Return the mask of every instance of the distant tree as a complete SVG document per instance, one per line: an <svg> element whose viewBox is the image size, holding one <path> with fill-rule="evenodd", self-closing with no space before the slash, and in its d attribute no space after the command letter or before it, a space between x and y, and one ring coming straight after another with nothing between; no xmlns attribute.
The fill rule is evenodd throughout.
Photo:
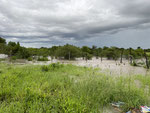
<svg viewBox="0 0 150 113"><path fill-rule="evenodd" d="M102 48L99 52L99 55L101 59L101 63L103 60L104 55L105 57L105 52Z"/></svg>
<svg viewBox="0 0 150 113"><path fill-rule="evenodd" d="M93 45L91 51L92 49L92 55L96 57L98 60L99 54L99 50L96 48L98 47Z"/></svg>
<svg viewBox="0 0 150 113"><path fill-rule="evenodd" d="M38 57L39 56L41 56L46 57L50 55L50 50L47 48L43 47L39 49Z"/></svg>
<svg viewBox="0 0 150 113"><path fill-rule="evenodd" d="M82 52L86 52L90 54L92 53L91 48L88 47L88 46L84 46L81 48Z"/></svg>
<svg viewBox="0 0 150 113"><path fill-rule="evenodd" d="M137 47L137 49L141 49L141 47Z"/></svg>
<svg viewBox="0 0 150 113"><path fill-rule="evenodd" d="M6 40L0 37L0 53L2 54L6 53Z"/></svg>
<svg viewBox="0 0 150 113"><path fill-rule="evenodd" d="M28 52L27 48L23 47L21 47L19 42L15 43L16 42L9 42L7 48L7 52L10 57L14 56L19 59L24 59L30 57L29 50Z"/></svg>
<svg viewBox="0 0 150 113"><path fill-rule="evenodd" d="M105 50L109 49L109 47L105 46L104 45L103 50Z"/></svg>
<svg viewBox="0 0 150 113"><path fill-rule="evenodd" d="M68 60L78 58L76 57L80 57L81 53L81 51L78 47L71 45L67 44L63 46L58 48L56 51L56 56L59 57L63 57L63 58Z"/></svg>
<svg viewBox="0 0 150 113"><path fill-rule="evenodd" d="M139 47L135 50L134 51L135 55L133 56L137 59L139 59L143 58L144 50Z"/></svg>
<svg viewBox="0 0 150 113"><path fill-rule="evenodd" d="M124 50L124 48L120 48L121 54L120 59L120 63L122 63L123 54Z"/></svg>
<svg viewBox="0 0 150 113"><path fill-rule="evenodd" d="M16 57L22 59L26 59L30 57L31 55L25 47L20 47L16 54L15 55Z"/></svg>
<svg viewBox="0 0 150 113"><path fill-rule="evenodd" d="M103 50L103 54L105 54L105 56L107 59L111 59L116 60L120 57L119 53L119 49L115 47L110 47L112 48L107 48Z"/></svg>
<svg viewBox="0 0 150 113"><path fill-rule="evenodd" d="M133 62L132 49L133 48L129 48L129 56L130 64L134 63Z"/></svg>
<svg viewBox="0 0 150 113"><path fill-rule="evenodd" d="M6 40L4 38L0 37L0 43L2 44L6 44Z"/></svg>
<svg viewBox="0 0 150 113"><path fill-rule="evenodd" d="M87 56L92 56L92 52L91 48L88 47L88 46L84 46L81 48L82 54L83 60L84 58L87 62L88 58Z"/></svg>
<svg viewBox="0 0 150 113"><path fill-rule="evenodd" d="M18 45L14 42L9 42L8 45L8 49L7 47L9 56L14 56L17 52L19 49L19 45Z"/></svg>
<svg viewBox="0 0 150 113"><path fill-rule="evenodd" d="M57 49L61 46L52 46L50 49L50 55L52 59L52 61L54 57L57 57L56 54Z"/></svg>
<svg viewBox="0 0 150 113"><path fill-rule="evenodd" d="M27 58L33 56L42 56L44 57L51 56L51 58L56 57L54 58L60 57L58 58L62 57L69 60L71 59L75 59L77 57L83 57L86 61L90 59L94 56L97 57L95 58L101 57L101 62L103 57L107 57L105 58L110 59L117 60L120 56L120 63L122 63L122 58L124 57L127 59L129 59L131 65L133 63L134 59L142 59L144 58L148 61L145 63L149 62L150 54L150 49L145 49L145 53L144 51L141 47L137 47L137 49L128 48L128 49L113 47L108 47L104 46L103 48L97 48L97 47L93 45L91 48L87 46L84 46L80 48L72 45L67 44L63 46L53 46L50 48L43 47L39 48L27 48L20 46L20 44L19 42L15 43L16 42L10 42L7 44L5 39L0 37L0 54L6 54L10 56L10 57L12 56L16 58Z"/></svg>
<svg viewBox="0 0 150 113"><path fill-rule="evenodd" d="M146 50L144 50L144 58L145 56L146 66L148 70L149 68L149 63L148 58L146 52Z"/></svg>

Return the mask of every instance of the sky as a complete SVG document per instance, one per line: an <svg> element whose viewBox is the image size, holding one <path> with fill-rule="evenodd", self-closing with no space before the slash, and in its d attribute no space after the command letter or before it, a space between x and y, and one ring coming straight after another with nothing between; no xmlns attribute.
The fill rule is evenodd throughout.
<svg viewBox="0 0 150 113"><path fill-rule="evenodd" d="M99 47L108 46L126 47L125 48L131 47L135 48L139 46L143 48L150 48L150 0L0 0L0 37L4 38L8 41L20 42L22 46L29 47L50 47L56 45L72 44L77 46L81 46L85 45L90 46L95 45Z"/></svg>

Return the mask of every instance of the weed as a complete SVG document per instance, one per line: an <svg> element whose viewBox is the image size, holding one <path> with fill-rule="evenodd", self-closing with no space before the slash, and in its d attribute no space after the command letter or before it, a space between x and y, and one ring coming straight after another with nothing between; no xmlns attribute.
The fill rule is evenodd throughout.
<svg viewBox="0 0 150 113"><path fill-rule="evenodd" d="M49 71L49 67L45 65L41 67L43 72L48 72Z"/></svg>
<svg viewBox="0 0 150 113"><path fill-rule="evenodd" d="M125 105L123 107L124 111L126 111L131 107L137 108L142 105L150 105L149 100L150 92L149 94L150 80L150 76L145 76L140 75L134 76L127 77L129 76L109 76L99 73L99 70L86 67L79 67L71 65L64 65L57 63L44 66L28 65L22 66L0 64L2 68L3 72L0 77L0 112L4 113L12 113L33 112L31 113L41 112L68 113L87 113L92 112L90 113L101 112L105 108L111 104L109 103L121 101L125 102ZM136 79L141 83L141 88L138 88L135 82Z"/></svg>

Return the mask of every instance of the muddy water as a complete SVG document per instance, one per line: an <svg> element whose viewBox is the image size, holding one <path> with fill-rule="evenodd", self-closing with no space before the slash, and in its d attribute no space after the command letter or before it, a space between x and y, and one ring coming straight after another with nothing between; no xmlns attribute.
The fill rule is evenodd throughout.
<svg viewBox="0 0 150 113"><path fill-rule="evenodd" d="M100 68L100 72L104 73L108 75L140 75L138 74L143 75L150 75L150 71L149 71L146 69L142 67L135 67L130 65L128 61L129 60L123 60L123 61L122 65L118 59L118 61L103 59L102 63L100 59L96 59L94 58L91 60L86 61L81 59L77 59L76 61L60 60L57 60L55 59L51 61L45 62L28 62L28 63L36 65L47 65L53 63L59 62L65 64L71 64L79 66L84 66L96 68Z"/></svg>
<svg viewBox="0 0 150 113"><path fill-rule="evenodd" d="M96 67L100 68L102 70L100 71L110 75L138 75L136 74L146 75L150 74L150 72L146 69L142 67L138 67L132 66L129 64L128 60L124 60L122 64L121 65L120 61L108 60L104 59L101 63L100 59L95 59L91 60L87 62L83 61L79 61L77 65L83 66Z"/></svg>

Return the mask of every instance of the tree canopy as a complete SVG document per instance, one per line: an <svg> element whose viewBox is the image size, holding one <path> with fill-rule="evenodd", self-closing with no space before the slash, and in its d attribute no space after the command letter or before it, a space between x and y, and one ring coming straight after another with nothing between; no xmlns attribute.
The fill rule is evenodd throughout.
<svg viewBox="0 0 150 113"><path fill-rule="evenodd" d="M17 58L26 59L33 56L41 56L45 57L49 56L57 58L61 58L65 59L70 60L80 57L81 57L86 60L90 59L93 57L99 58L100 57L102 61L103 56L104 57L108 59L111 59L116 60L120 58L122 63L122 58L130 59L134 60L135 59L140 59L145 57L144 49L140 48L142 47L137 47L136 49L130 48L125 49L125 48L112 47L108 47L104 46L103 48L98 47L94 45L91 47L85 46L79 47L75 47L77 46L67 44L63 46L54 46L47 48L48 47L34 48L30 48L22 47L19 42L11 42L6 43L6 41L4 38L0 37L0 54L6 54L10 56L14 56ZM150 59L150 49L145 49L146 54L149 59Z"/></svg>
<svg viewBox="0 0 150 113"><path fill-rule="evenodd" d="M0 43L2 44L6 44L6 40L4 38L0 37Z"/></svg>

